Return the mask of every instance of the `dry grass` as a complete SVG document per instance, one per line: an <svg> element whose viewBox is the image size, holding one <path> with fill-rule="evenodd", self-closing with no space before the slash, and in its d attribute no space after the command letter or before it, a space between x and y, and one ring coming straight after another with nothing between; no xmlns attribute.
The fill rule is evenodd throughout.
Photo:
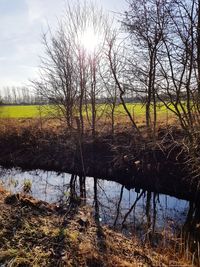
<svg viewBox="0 0 200 267"><path fill-rule="evenodd" d="M18 136L27 131L36 137L38 133L45 136L48 133L56 135L66 134L67 130L65 121L61 121L60 119L52 118L36 118L14 119L12 118L8 119L0 118L0 134L3 138L3 136L12 135L18 135ZM114 129L115 127L115 133L134 131L130 121L126 115L119 115L116 119ZM111 122L109 117L105 117L97 121L96 126L96 136L100 136L106 134L111 134ZM171 114L166 121L165 115L159 117L157 124L157 130L170 127L174 125L177 127L179 125L177 121ZM145 125L145 121L143 117L139 117L136 119L136 123L140 129L142 134L145 136L147 134L147 130ZM89 137L92 133L91 125L86 120L84 124L85 130L85 135ZM77 126L75 122L74 129L76 134L76 130Z"/></svg>
<svg viewBox="0 0 200 267"><path fill-rule="evenodd" d="M186 259L182 252L172 247L164 247L157 249L152 249L148 244L143 247L135 237L129 238L106 227L101 225L93 219L93 210L89 207L85 206L77 207L68 216L59 214L54 210L55 206L50 206L46 203L42 203L27 196L18 196L17 200L13 201L6 205L4 201L6 197L6 203L10 200L7 193L1 188L0 201L0 207L1 211L0 218L0 265L5 263L5 266L87 266L125 267L134 266L140 267L145 266L193 266L190 261Z"/></svg>

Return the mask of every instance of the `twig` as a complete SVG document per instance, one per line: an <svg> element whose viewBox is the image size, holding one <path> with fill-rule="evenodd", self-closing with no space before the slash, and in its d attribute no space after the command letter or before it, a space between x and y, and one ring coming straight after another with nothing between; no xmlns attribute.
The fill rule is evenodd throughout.
<svg viewBox="0 0 200 267"><path fill-rule="evenodd" d="M124 219L122 223L122 225L121 229L123 229L125 225L124 225L126 220L128 216L132 211L137 203L145 192L145 190L144 190L140 193L139 197L138 195L135 201L127 213L125 214Z"/></svg>

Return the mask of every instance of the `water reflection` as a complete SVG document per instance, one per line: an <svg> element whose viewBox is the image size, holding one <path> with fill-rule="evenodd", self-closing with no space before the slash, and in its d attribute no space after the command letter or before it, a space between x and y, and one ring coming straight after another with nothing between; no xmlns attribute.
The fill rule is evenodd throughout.
<svg viewBox="0 0 200 267"><path fill-rule="evenodd" d="M186 251L190 250L198 261L200 258L200 247L199 243L200 235L199 231L200 225L200 210L197 205L184 200L180 200L173 197L153 193L142 190L127 190L124 185L119 184L115 182L103 180L87 177L86 179L73 174L58 174L54 172L47 172L39 170L23 172L19 169L14 169L10 170L0 169L0 183L13 193L22 192L26 188L33 197L52 203L57 203L64 214L76 214L79 204L88 204L93 206L94 217L97 228L97 234L99 238L99 247L105 247L104 240L105 242L102 225L106 224L129 235L136 234L143 243L149 242L153 245L166 247L173 242L173 247L180 247Z"/></svg>
<svg viewBox="0 0 200 267"><path fill-rule="evenodd" d="M25 184L28 180L31 184L31 194L35 197L51 203L58 203L61 205L72 203L77 199L94 206L95 217L96 221L108 224L125 231L136 231L144 235L144 228L146 233L149 233L162 230L170 227L173 232L186 220L189 207L189 203L186 201L163 195L157 195L153 193L143 191L137 192L133 189L129 191L124 186L114 182L90 178L78 177L77 175L65 174L58 174L54 172L46 172L39 170L26 172L16 169L11 170L2 170L1 179L2 184L9 190L15 193L23 190ZM147 234L144 236L149 237Z"/></svg>

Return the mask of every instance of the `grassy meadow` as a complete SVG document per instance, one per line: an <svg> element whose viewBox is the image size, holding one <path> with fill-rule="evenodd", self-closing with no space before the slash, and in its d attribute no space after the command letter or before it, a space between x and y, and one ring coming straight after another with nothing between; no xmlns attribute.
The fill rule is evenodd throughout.
<svg viewBox="0 0 200 267"><path fill-rule="evenodd" d="M8 106L4 105L6 106L0 106L0 118L14 118L12 119L29 118L50 117L57 114L56 113L56 112L53 105L41 105L43 106L35 105L12 105ZM134 118L136 120L143 120L145 117L145 106L140 103L127 103L127 107L131 114ZM103 104L98 104L97 107L97 114L98 116L102 115L102 117L110 117L111 112L111 108L107 105ZM172 113L165 110L167 109L162 105L158 105L157 110L157 114L158 118L165 120L167 119L168 113ZM120 104L116 106L115 112L115 116L117 117L126 116L126 112L124 110L123 106ZM89 106L88 108L89 114L91 114L91 110ZM86 116L86 111L84 111L84 115Z"/></svg>
<svg viewBox="0 0 200 267"><path fill-rule="evenodd" d="M0 106L0 118L34 118L42 116L46 116L48 113L47 109L45 109L44 109L37 105L9 105L11 106L4 105L6 106ZM46 112L44 111L46 110Z"/></svg>

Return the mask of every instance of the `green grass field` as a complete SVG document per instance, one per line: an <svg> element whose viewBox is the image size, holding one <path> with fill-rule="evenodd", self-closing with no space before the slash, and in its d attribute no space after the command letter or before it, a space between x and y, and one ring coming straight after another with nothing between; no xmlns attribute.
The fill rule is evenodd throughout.
<svg viewBox="0 0 200 267"><path fill-rule="evenodd" d="M55 112L53 106L49 105L42 106L34 105L25 105L27 106L20 105L16 106L12 105L14 106L0 106L0 118L33 118L49 116L49 117ZM135 118L138 117L143 117L145 114L145 108L142 104L138 103L127 103L127 107L130 112ZM108 106L107 105L106 109L104 104L99 104L97 107L98 111L97 111L100 115L104 109L104 115L106 115L110 114L110 110ZM122 105L121 104L116 107L115 114L116 116L125 115L127 115L126 114ZM161 116L166 115L166 108L163 106L158 106L157 110L158 112L158 116L163 115Z"/></svg>
<svg viewBox="0 0 200 267"><path fill-rule="evenodd" d="M14 106L0 106L0 118L34 118L42 116L44 117L44 116L48 115L48 110L50 107L51 106L47 106L44 108L39 107L41 106L33 105L20 105Z"/></svg>

